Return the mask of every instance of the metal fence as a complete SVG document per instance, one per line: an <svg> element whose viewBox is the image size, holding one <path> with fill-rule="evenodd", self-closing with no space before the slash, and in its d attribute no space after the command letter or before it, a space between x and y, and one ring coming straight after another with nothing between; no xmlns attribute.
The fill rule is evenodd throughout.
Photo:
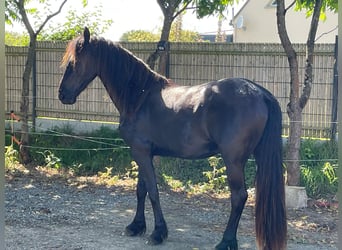
<svg viewBox="0 0 342 250"><path fill-rule="evenodd" d="M169 78L178 83L188 85L194 85L218 79L229 77L243 77L255 81L268 89L276 96L281 105L283 113L283 120L284 134L288 134L289 120L285 110L289 99L290 83L289 68L287 58L280 44L245 44L223 43L172 43L170 47L169 68ZM35 80L32 84L30 95L30 112L39 117L44 117L99 121L117 121L119 115L99 80L95 79L88 90L82 93L75 105L67 106L60 103L57 96L59 81L63 72L60 62L67 43L61 42L40 42L37 47L35 67ZM334 82L334 64L335 60L334 51L335 44L316 44L313 71L314 76L310 100L303 111L303 120L304 136L328 137L331 130L332 114L337 111L333 109L335 87ZM19 113L23 72L28 48L14 47L6 47L6 79L5 83L6 93L5 108L8 113L12 110ZM156 43L122 43L122 45L144 60L156 49ZM295 48L298 56L301 81L303 83L305 62L305 44L296 44Z"/></svg>

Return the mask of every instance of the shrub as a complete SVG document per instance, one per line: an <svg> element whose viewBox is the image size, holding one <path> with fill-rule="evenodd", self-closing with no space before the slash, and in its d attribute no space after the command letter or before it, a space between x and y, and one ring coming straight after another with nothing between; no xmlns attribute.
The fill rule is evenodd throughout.
<svg viewBox="0 0 342 250"><path fill-rule="evenodd" d="M306 187L307 192L308 196L314 198L318 198L330 196L334 196L336 194L338 186L337 170L338 164L337 166L338 150L337 143L334 141L325 141L308 139L302 141L300 150L302 162L301 167L301 185Z"/></svg>

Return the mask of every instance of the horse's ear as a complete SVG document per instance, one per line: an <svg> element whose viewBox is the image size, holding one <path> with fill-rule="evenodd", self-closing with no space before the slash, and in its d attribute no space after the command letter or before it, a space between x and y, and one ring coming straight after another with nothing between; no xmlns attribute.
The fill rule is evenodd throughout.
<svg viewBox="0 0 342 250"><path fill-rule="evenodd" d="M84 37L84 43L85 45L89 43L90 37L90 33L88 28L86 27L85 26L83 35Z"/></svg>

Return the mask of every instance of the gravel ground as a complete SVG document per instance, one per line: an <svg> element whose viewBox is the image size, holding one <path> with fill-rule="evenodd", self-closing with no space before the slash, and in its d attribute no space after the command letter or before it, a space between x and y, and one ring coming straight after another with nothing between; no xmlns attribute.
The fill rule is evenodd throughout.
<svg viewBox="0 0 342 250"><path fill-rule="evenodd" d="M133 181L118 181L115 185L107 186L97 178L80 178L32 167L28 170L20 165L6 172L6 198L5 207L6 211L5 220L6 249L109 249L166 249L170 250L201 249L212 249L220 241L229 213L229 198L206 194L190 196L181 192L175 192L168 190L162 190L161 195L162 205L169 229L169 237L166 243L160 246L149 246L145 244L146 240L152 229L153 215L148 201L146 214L148 226L145 236L131 238L123 235L124 227L132 221L136 204L134 185ZM289 234L288 249L299 250L337 249L337 208L333 206L321 206L322 203L314 203L310 208L288 211L288 228ZM253 202L249 200L241 219L238 236L240 249L255 249L255 243L253 209Z"/></svg>

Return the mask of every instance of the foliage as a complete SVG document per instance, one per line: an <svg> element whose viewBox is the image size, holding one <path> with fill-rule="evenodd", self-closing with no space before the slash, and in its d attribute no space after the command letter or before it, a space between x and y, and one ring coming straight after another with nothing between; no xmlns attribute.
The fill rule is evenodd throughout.
<svg viewBox="0 0 342 250"><path fill-rule="evenodd" d="M52 2L57 2L54 0L38 0L38 3L34 1L30 0L5 0L5 20L7 24L12 24L15 22L24 22L23 17L20 13L20 11L18 8L18 4L21 5L25 6L25 12L31 14L39 23L41 20L41 18L52 13L53 11L51 10ZM39 8L35 7L29 7L30 2L35 4L35 5L39 4ZM87 4L87 0L80 0L84 8ZM62 1L59 2L62 4Z"/></svg>
<svg viewBox="0 0 342 250"><path fill-rule="evenodd" d="M234 1L235 0L213 0L215 1L209 0L192 0L194 1L190 1L195 8L198 18L202 18L209 15L219 15L224 16L227 8L227 6L234 4L234 2L238 3L238 0Z"/></svg>
<svg viewBox="0 0 342 250"><path fill-rule="evenodd" d="M187 9L192 9L197 14L198 18L202 18L209 15L224 15L227 8L227 6L232 5L235 1L237 4L238 0L203 0L157 0L158 3L163 10L168 9L171 5L176 11L177 15Z"/></svg>
<svg viewBox="0 0 342 250"><path fill-rule="evenodd" d="M171 42L197 42L201 41L201 38L198 32L187 30L181 30L180 33L179 37L177 36L176 31L175 29L171 29L169 40Z"/></svg>
<svg viewBox="0 0 342 250"><path fill-rule="evenodd" d="M247 188L251 188L255 187L255 181L256 171L257 169L256 164L254 158L252 158L248 160L245 166L245 180L246 186Z"/></svg>
<svg viewBox="0 0 342 250"><path fill-rule="evenodd" d="M313 0L296 0L295 6L295 10L298 11L306 10L306 15L307 17L312 16L314 7L316 3L315 2L317 1ZM324 21L326 17L325 14L327 10L335 12L339 11L338 10L338 0L324 0L322 6L320 16L321 14L320 18Z"/></svg>
<svg viewBox="0 0 342 250"><path fill-rule="evenodd" d="M301 181L306 188L309 197L317 198L321 198L322 196L331 195L335 195L337 191L338 187L338 179L336 173L337 165L326 161L320 169L318 166L314 167L305 166L305 165L301 166Z"/></svg>
<svg viewBox="0 0 342 250"><path fill-rule="evenodd" d="M301 148L300 152L301 158L307 166L312 160L325 159L337 159L338 152L337 151L337 142L333 140L326 140L326 141L311 139L303 139L301 142Z"/></svg>
<svg viewBox="0 0 342 250"><path fill-rule="evenodd" d="M301 148L300 152L303 162L300 169L301 173L301 185L306 187L307 192L310 197L316 198L320 198L323 196L331 195L335 195L337 191L338 184L337 171L337 163L336 161L338 153L337 152L337 143L334 141L320 141L308 139L309 140L303 140L301 144Z"/></svg>
<svg viewBox="0 0 342 250"><path fill-rule="evenodd" d="M49 150L45 150L44 152L37 152L40 153L44 158L46 168L47 167L49 167L59 169L61 168L61 159L59 158L53 153Z"/></svg>
<svg viewBox="0 0 342 250"><path fill-rule="evenodd" d="M29 36L26 34L21 34L13 32L5 32L5 44L9 46L28 46L29 44Z"/></svg>
<svg viewBox="0 0 342 250"><path fill-rule="evenodd" d="M99 7L98 5L93 12L88 12L81 14L81 15L73 10L69 10L67 17L66 16L67 21L63 22L63 24L59 24L51 26L51 25L44 31L43 31L39 37L39 40L67 41L71 40L82 33L86 25L92 34L99 36L105 32L110 26L113 22L113 20L103 20L100 14Z"/></svg>
<svg viewBox="0 0 342 250"><path fill-rule="evenodd" d="M210 167L212 168L211 171L207 171L203 172L204 176L208 179L208 183L212 189L217 189L215 190L223 189L223 190L227 188L227 182L226 167L223 163L223 159L220 157L213 156L208 158L208 162Z"/></svg>
<svg viewBox="0 0 342 250"><path fill-rule="evenodd" d="M138 178L138 165L135 161L131 161L131 165L130 166L127 170L125 177L128 178L134 179L134 180Z"/></svg>
<svg viewBox="0 0 342 250"><path fill-rule="evenodd" d="M5 0L5 22L8 24L13 24L14 21L18 21L18 19L19 19L17 10L16 6L13 1L9 0Z"/></svg>
<svg viewBox="0 0 342 250"><path fill-rule="evenodd" d="M157 42L159 39L159 35L157 34L155 34L149 31L141 30L133 30L126 32L121 36L120 41L125 42Z"/></svg>
<svg viewBox="0 0 342 250"><path fill-rule="evenodd" d="M98 177L102 180L102 183L110 186L115 184L119 179L119 176L115 175L113 177L112 171L113 167L105 167L105 171L103 172L99 171L98 173Z"/></svg>
<svg viewBox="0 0 342 250"><path fill-rule="evenodd" d="M30 35L39 34L40 32L49 20L60 13L61 10L67 1L67 0L60 1L60 5L58 10L56 12L55 6L52 5L53 0L39 0L38 2L30 0L5 0L5 20L7 24L13 24L14 22L18 22L24 25ZM82 0L84 6L86 0ZM33 20L32 24L29 19Z"/></svg>
<svg viewBox="0 0 342 250"><path fill-rule="evenodd" d="M160 33L156 34L153 33L148 31L140 30L133 30L125 33L124 33L120 39L120 41L127 42L155 42L159 41L160 35ZM172 25L172 29L171 29L169 41L174 42L197 42L201 41L201 38L198 32L187 30L181 30L180 33L179 37L177 37L175 27L174 29Z"/></svg>
<svg viewBox="0 0 342 250"><path fill-rule="evenodd" d="M18 150L17 150L12 146L14 145L10 145L5 147L5 167L7 168L11 168L12 165L19 163L19 155Z"/></svg>

